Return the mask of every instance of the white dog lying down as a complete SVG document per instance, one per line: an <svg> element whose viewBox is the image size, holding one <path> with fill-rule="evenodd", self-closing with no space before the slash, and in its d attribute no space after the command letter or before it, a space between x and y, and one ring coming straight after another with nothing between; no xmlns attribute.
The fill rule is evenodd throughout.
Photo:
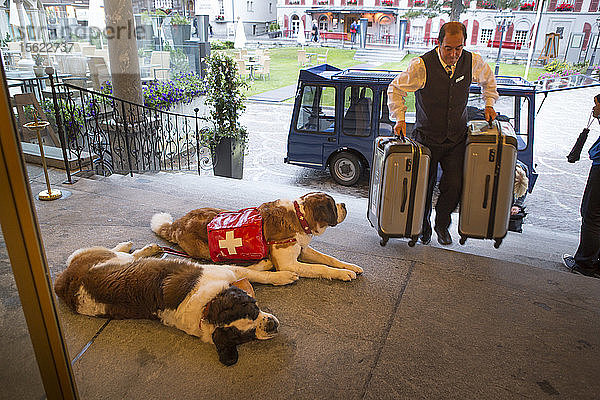
<svg viewBox="0 0 600 400"><path fill-rule="evenodd" d="M216 346L220 361L226 365L236 364L238 358L237 345L256 339L270 339L277 333L279 322L274 316L259 309L254 298L233 283L244 277L253 282L283 285L298 280L298 275L290 271L270 272L241 267L218 265L204 265L181 259L162 259L150 257L161 252L159 245L151 244L130 254L132 242L124 242L112 249L97 247L80 249L71 254L67 261L67 268L57 278L54 285L55 292L74 312L86 315L119 319L159 319L164 325L173 326Z"/></svg>

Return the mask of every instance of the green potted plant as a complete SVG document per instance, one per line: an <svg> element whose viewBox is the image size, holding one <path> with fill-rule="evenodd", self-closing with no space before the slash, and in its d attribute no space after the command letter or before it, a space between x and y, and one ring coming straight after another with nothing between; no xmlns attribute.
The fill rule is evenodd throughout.
<svg viewBox="0 0 600 400"><path fill-rule="evenodd" d="M174 14L171 18L170 23L171 27L171 31L173 39L175 45L183 45L185 41L190 40L191 32L191 25L189 20L185 17L178 14Z"/></svg>
<svg viewBox="0 0 600 400"><path fill-rule="evenodd" d="M35 64L34 63L33 69L36 76L37 77L42 77L46 75L45 72L45 68L43 64L44 62L44 58L41 54L37 53L39 54L33 54L32 57Z"/></svg>
<svg viewBox="0 0 600 400"><path fill-rule="evenodd" d="M269 30L268 34L270 38L275 38L281 36L281 34L280 25L276 22L272 22L269 26L268 30Z"/></svg>
<svg viewBox="0 0 600 400"><path fill-rule="evenodd" d="M245 96L242 91L247 85L238 72L236 63L233 58L224 53L216 52L207 58L208 71L205 80L206 103L210 109L209 114L213 127L203 131L202 143L210 148L213 158L213 171L216 176L223 176L241 179L243 175L243 157L248 135L246 129L239 122L239 118L245 109L244 100Z"/></svg>

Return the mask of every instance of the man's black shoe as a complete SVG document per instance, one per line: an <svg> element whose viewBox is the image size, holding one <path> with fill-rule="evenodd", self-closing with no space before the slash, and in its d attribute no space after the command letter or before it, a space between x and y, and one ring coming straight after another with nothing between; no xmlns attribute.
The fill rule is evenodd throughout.
<svg viewBox="0 0 600 400"><path fill-rule="evenodd" d="M427 230L424 230L422 234L421 235L421 241L424 245L428 245L430 243L431 239L432 233L431 229Z"/></svg>
<svg viewBox="0 0 600 400"><path fill-rule="evenodd" d="M448 245L452 244L452 238L447 228L441 228L435 227L434 229L437 235L438 241L440 244L444 245Z"/></svg>
<svg viewBox="0 0 600 400"><path fill-rule="evenodd" d="M591 277L600 278L600 270L596 267L591 267L589 268L583 267L577 264L573 256L567 254L563 254L563 262L566 267L573 273L577 274Z"/></svg>

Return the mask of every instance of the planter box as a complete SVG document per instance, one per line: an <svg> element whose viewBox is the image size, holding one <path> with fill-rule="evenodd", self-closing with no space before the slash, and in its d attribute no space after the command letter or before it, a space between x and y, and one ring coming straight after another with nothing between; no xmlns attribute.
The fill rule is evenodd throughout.
<svg viewBox="0 0 600 400"><path fill-rule="evenodd" d="M220 176L238 179L242 179L243 175L243 164L244 148L237 140L230 138L224 138L217 144L213 158L213 172L215 176Z"/></svg>
<svg viewBox="0 0 600 400"><path fill-rule="evenodd" d="M171 31L173 40L175 45L183 45L185 41L190 40L191 34L191 25L171 25Z"/></svg>
<svg viewBox="0 0 600 400"><path fill-rule="evenodd" d="M272 38L281 37L282 32L280 31L270 31L269 33L268 31L269 38Z"/></svg>

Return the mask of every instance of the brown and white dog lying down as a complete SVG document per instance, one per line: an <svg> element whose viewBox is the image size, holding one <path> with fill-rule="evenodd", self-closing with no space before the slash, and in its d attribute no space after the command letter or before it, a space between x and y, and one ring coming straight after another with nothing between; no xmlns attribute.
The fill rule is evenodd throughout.
<svg viewBox="0 0 600 400"><path fill-rule="evenodd" d="M331 196L321 192L313 192L302 196L294 201L280 199L275 201L261 204L258 208L263 220L263 235L267 243L276 241L276 244L269 244L269 258L277 271L293 271L301 277L337 279L347 281L353 279L364 270L359 266L341 261L331 256L318 252L309 246L313 235L320 235L329 227L333 227L345 220L346 214L345 203L337 203ZM158 236L178 245L189 255L198 259L210 260L207 231L207 225L219 213L226 210L214 208L201 208L192 211L174 222L170 214L158 213L152 217L151 228ZM267 262L252 265L250 268L271 267ZM304 229L300 221L302 216L308 224ZM298 205L298 213L295 207L295 201Z"/></svg>
<svg viewBox="0 0 600 400"><path fill-rule="evenodd" d="M231 284L242 278L255 282L281 285L291 283L299 278L292 272L267 272L240 267L220 265L203 265L186 260L169 258L165 259L150 257L163 251L154 243L129 254L133 243L124 241L112 249L97 247L80 249L71 254L67 261L67 267L57 278L54 285L55 292L74 312L86 315L119 319L157 319L167 326L173 326L216 346L220 361L227 366L235 364L238 358L237 345L256 339L270 339L277 333L279 322L274 316L259 309L254 298L245 291Z"/></svg>

